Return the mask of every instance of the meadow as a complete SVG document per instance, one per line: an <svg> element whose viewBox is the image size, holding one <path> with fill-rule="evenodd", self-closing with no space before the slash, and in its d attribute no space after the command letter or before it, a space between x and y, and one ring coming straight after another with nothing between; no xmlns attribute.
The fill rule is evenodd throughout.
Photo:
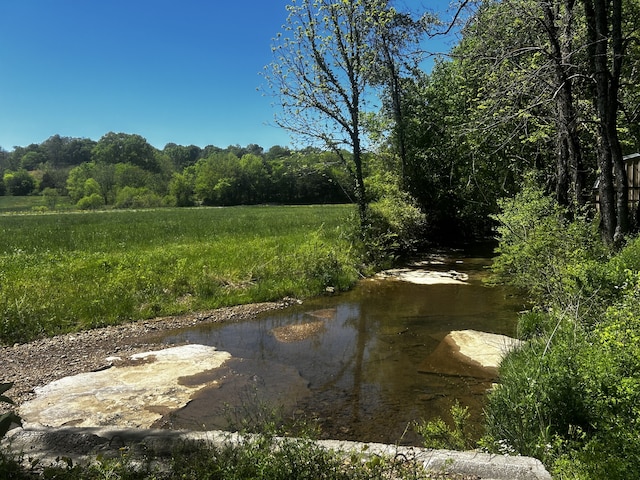
<svg viewBox="0 0 640 480"><path fill-rule="evenodd" d="M156 317L210 309L237 304L275 300L290 297L302 298L322 293L329 287L338 290L349 288L358 278L356 255L349 232L355 209L350 205L324 206L262 206L215 208L167 208L158 210L0 214L0 342L7 344L28 341L39 337Z"/></svg>

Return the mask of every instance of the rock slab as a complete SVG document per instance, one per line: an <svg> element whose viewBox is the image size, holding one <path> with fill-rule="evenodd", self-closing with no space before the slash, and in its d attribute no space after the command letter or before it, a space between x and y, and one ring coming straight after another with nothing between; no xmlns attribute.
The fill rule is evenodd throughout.
<svg viewBox="0 0 640 480"><path fill-rule="evenodd" d="M187 345L133 355L127 359L113 357L109 359L114 365L105 370L80 374L63 378L36 389L36 398L24 403L19 409L19 414L27 424L36 424L53 427L68 426L113 426L137 428L147 428L165 414L185 406L198 391L205 387L210 386L212 382L199 383L192 379L202 377L202 373L220 368L231 357L230 353L219 351L213 347L202 345Z"/></svg>
<svg viewBox="0 0 640 480"><path fill-rule="evenodd" d="M471 330L449 332L441 342L419 367L419 372L473 377L485 379L493 379L497 377L500 364L505 355L510 351L520 345L519 340L503 335Z"/></svg>

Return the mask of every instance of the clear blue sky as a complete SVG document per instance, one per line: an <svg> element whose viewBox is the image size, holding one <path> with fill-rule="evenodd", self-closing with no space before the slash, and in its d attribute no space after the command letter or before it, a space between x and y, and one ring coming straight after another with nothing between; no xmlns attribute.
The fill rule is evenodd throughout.
<svg viewBox="0 0 640 480"><path fill-rule="evenodd" d="M259 73L271 60L271 41L286 19L288 0L213 1L209 0L0 0L0 146L6 150L41 142L55 134L96 140L109 131L143 135L154 147L161 148L167 143L226 146L234 144L287 145L290 141L288 133L271 125L273 117L272 100L256 90L263 83Z"/></svg>

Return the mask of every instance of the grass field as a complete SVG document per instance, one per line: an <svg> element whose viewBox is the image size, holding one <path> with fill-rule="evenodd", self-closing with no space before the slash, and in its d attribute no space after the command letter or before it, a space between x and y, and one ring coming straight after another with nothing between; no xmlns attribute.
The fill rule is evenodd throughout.
<svg viewBox="0 0 640 480"><path fill-rule="evenodd" d="M321 293L328 285L340 290L348 287L357 279L356 260L347 233L354 210L352 206L274 206L141 210L0 215L0 343L21 342L43 336L154 317L215 308L229 305L279 299L286 296L305 297Z"/></svg>
<svg viewBox="0 0 640 480"><path fill-rule="evenodd" d="M0 214L7 213L30 212L28 211L48 210L49 208L47 201L43 196L10 196L0 196ZM55 210L66 209L70 209L72 206L68 197L59 197L56 199Z"/></svg>

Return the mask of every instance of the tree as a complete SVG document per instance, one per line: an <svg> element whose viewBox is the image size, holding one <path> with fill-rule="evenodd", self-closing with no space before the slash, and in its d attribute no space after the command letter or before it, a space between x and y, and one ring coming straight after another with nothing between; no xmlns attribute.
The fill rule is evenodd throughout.
<svg viewBox="0 0 640 480"><path fill-rule="evenodd" d="M600 227L603 238L610 242L621 240L629 231L629 222L627 176L618 131L619 100L625 52L625 42L623 36L623 0L583 0L588 37L589 71L594 84L593 91L593 100L598 120L598 154L600 207L601 221Z"/></svg>
<svg viewBox="0 0 640 480"><path fill-rule="evenodd" d="M409 161L407 139L407 121L405 107L405 77L415 77L420 74L419 63L423 59L423 55L420 43L424 36L426 24L434 23L435 19L428 14L417 20L406 13L399 13L392 9L388 13L390 17L389 21L381 23L378 31L374 38L374 49L377 54L376 67L372 73L372 82L383 86L385 90L383 97L383 104L393 120L392 142L400 159L403 177L405 177L406 168Z"/></svg>
<svg viewBox="0 0 640 480"><path fill-rule="evenodd" d="M199 147L194 145L184 146L178 145L174 143L167 143L162 152L168 155L172 162L173 166L176 171L179 171L189 166L194 165L201 155L202 151Z"/></svg>
<svg viewBox="0 0 640 480"><path fill-rule="evenodd" d="M92 154L92 159L97 163L111 164L112 165L119 163L130 163L149 171L155 172L158 168L155 158L154 149L142 136L135 134L130 134L109 132L102 137L97 143L93 149Z"/></svg>
<svg viewBox="0 0 640 480"><path fill-rule="evenodd" d="M367 222L367 202L363 176L363 145L364 141L360 118L367 109L367 100L371 93L370 80L376 59L373 38L389 20L387 1L379 0L345 0L338 2L327 0L302 0L299 4L293 3L287 7L289 12L283 33L278 34L273 47L275 59L267 68L265 75L270 89L278 95L282 109L281 114L276 116L276 123L294 134L323 144L339 156L353 178L361 225L365 226ZM345 155L344 147L349 149L351 155Z"/></svg>
<svg viewBox="0 0 640 480"><path fill-rule="evenodd" d="M7 171L4 173L3 180L8 194L15 196L25 196L32 193L36 185L35 179L30 175L28 171L23 169L16 171Z"/></svg>

